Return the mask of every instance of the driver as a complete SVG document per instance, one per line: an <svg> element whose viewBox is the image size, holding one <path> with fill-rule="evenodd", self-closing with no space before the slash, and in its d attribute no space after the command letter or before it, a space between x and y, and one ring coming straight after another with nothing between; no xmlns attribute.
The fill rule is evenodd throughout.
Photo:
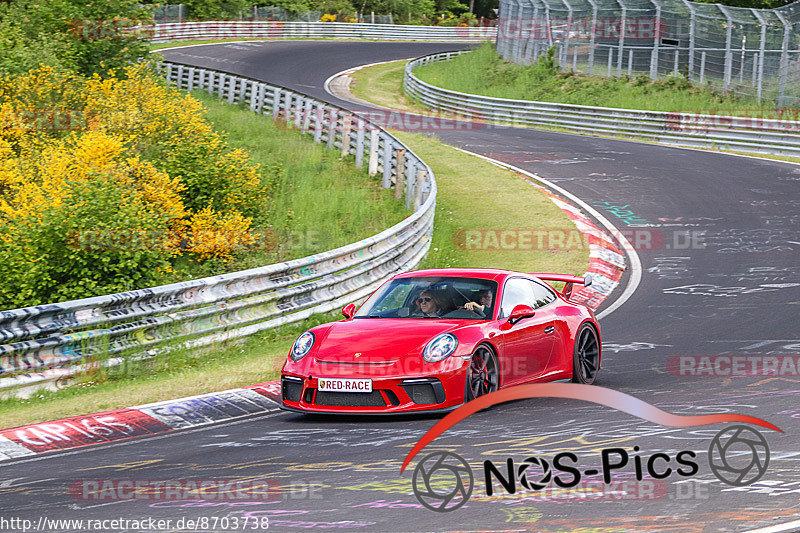
<svg viewBox="0 0 800 533"><path fill-rule="evenodd" d="M492 305L493 299L493 292L489 289L483 289L478 292L477 297L478 302L467 302L464 306L464 308L473 312L482 314L483 316L487 316Z"/></svg>
<svg viewBox="0 0 800 533"><path fill-rule="evenodd" d="M412 316L417 317L440 317L442 307L434 296L433 292L426 290L419 295L415 301L417 309Z"/></svg>

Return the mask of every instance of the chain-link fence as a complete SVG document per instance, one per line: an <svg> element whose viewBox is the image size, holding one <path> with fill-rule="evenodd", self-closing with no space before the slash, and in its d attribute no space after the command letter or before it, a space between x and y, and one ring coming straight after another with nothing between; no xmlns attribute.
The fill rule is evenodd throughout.
<svg viewBox="0 0 800 533"><path fill-rule="evenodd" d="M146 9L152 13L155 23L159 24L159 23L182 22L186 20L188 15L188 6L181 4L158 4L156 5L141 5L142 8Z"/></svg>
<svg viewBox="0 0 800 533"><path fill-rule="evenodd" d="M765 100L774 100L782 107L800 105L800 1L770 11L691 2L687 0L500 0L497 48L504 59L528 65L554 46L559 67L602 76L646 74L655 80L658 76L683 74L693 82Z"/></svg>

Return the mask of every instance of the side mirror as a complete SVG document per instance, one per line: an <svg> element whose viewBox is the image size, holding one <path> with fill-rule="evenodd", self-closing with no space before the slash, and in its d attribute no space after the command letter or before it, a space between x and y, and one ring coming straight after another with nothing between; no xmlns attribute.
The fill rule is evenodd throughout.
<svg viewBox="0 0 800 533"><path fill-rule="evenodd" d="M520 320L526 318L532 317L536 314L532 307L523 304L519 304L514 307L508 317L507 321L512 324L514 324Z"/></svg>
<svg viewBox="0 0 800 533"><path fill-rule="evenodd" d="M348 304L342 309L342 313L345 318L348 319L352 318L355 314L356 308L355 304L351 303L349 304Z"/></svg>

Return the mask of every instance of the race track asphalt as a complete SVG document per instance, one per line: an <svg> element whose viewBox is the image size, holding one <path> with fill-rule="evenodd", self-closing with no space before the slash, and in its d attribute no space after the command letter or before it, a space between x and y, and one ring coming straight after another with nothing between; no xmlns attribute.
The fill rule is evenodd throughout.
<svg viewBox="0 0 800 533"><path fill-rule="evenodd" d="M630 300L603 320L604 358L598 385L622 391L676 414L738 413L762 418L782 428L782 433L760 428L772 455L764 477L752 485L737 487L718 481L707 462L711 439L724 425L685 428L665 427L606 407L573 400L535 399L499 405L474 415L443 434L414 461L433 451L453 451L471 463L476 487L466 506L445 514L422 508L411 489L412 469L400 474L400 465L412 446L439 418L433 416L394 418L329 418L305 416L276 411L235 422L134 441L4 463L0 480L3 515L29 518L140 519L150 517L174 520L204 517L219 520L194 529L225 531L220 518L269 517L271 530L438 531L652 531L703 532L742 531L800 519L800 412L798 374L787 365L798 362L800 339L797 328L800 299L800 165L564 133L483 125L435 132L444 142L516 165L570 191L598 210L619 229L655 244L652 249L639 248L643 279ZM229 71L288 87L347 107L351 105L326 93L322 84L332 74L358 65L460 48L456 43L292 42L208 45L164 51L168 60ZM598 475L584 475L595 492L573 493L552 489L486 496L483 461L491 460L503 470L509 457L518 464L531 455L550 460L559 452L575 452L581 468L600 467L603 448L635 446L644 463L657 452L667 453L674 468L679 451L695 451L699 470L695 476L634 481L634 459L603 488ZM224 478L270 479L276 486L273 499L234 502L87 500L81 496L82 480L199 480ZM680 375L677 356L795 356L781 359L781 376ZM731 462L746 464L751 454L745 442L729 449ZM608 302L623 290L626 278Z"/></svg>

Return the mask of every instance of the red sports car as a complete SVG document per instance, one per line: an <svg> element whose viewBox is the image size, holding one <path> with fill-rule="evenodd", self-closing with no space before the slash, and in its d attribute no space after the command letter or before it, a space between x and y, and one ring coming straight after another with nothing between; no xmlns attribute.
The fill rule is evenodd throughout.
<svg viewBox="0 0 800 533"><path fill-rule="evenodd" d="M522 383L567 380L588 384L595 382L601 359L600 327L593 312L584 305L569 301L574 283L589 285L592 278L556 274L528 274L496 269L441 269L415 271L394 276L373 293L357 311L353 303L343 307L344 320L317 326L298 336L282 369L282 405L286 410L321 413L373 414L449 410L479 396L506 387ZM564 290L560 293L542 280L565 282Z"/></svg>

